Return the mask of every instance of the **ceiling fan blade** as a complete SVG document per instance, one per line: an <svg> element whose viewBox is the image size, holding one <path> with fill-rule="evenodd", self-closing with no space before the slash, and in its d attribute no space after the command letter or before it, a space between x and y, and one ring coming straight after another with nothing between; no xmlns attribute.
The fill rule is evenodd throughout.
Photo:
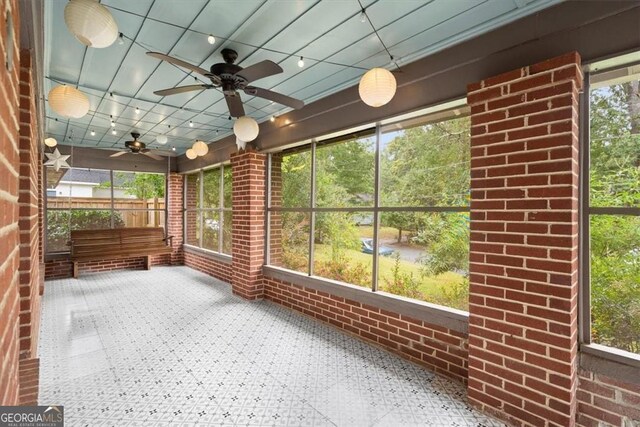
<svg viewBox="0 0 640 427"><path fill-rule="evenodd" d="M109 156L110 157L118 157L128 153L128 151L120 151L118 152L117 152Z"/></svg>
<svg viewBox="0 0 640 427"><path fill-rule="evenodd" d="M140 153L155 160L163 160L163 157L160 156L153 153L146 151L144 151Z"/></svg>
<svg viewBox="0 0 640 427"><path fill-rule="evenodd" d="M245 115L244 106L243 108L242 100L239 93L236 92L235 96L231 95L225 95L225 99L229 108L229 112L232 117L241 117Z"/></svg>
<svg viewBox="0 0 640 427"><path fill-rule="evenodd" d="M264 60L245 68L237 73L235 74L247 80L247 82L250 82L273 75L283 72L283 69L277 64L272 61L268 60Z"/></svg>
<svg viewBox="0 0 640 427"><path fill-rule="evenodd" d="M300 100L269 90L257 87L249 86L244 89L248 95L256 96L273 101L286 106L296 109L300 109L304 107L304 102Z"/></svg>
<svg viewBox="0 0 640 427"><path fill-rule="evenodd" d="M185 61L157 52L147 52L146 54L155 58L171 63L190 70L197 73L204 75L210 74L209 71L202 68L191 64Z"/></svg>
<svg viewBox="0 0 640 427"><path fill-rule="evenodd" d="M167 89L155 91L153 93L160 96L164 96L176 94L192 91L208 89L215 87L212 85L202 84L200 85L191 85L178 87Z"/></svg>

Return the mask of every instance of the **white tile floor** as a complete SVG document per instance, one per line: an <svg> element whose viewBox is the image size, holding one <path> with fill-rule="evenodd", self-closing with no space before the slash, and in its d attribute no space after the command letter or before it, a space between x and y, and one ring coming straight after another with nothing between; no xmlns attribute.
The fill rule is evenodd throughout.
<svg viewBox="0 0 640 427"><path fill-rule="evenodd" d="M83 275L78 279L47 281L44 297L40 346L41 368L39 404L64 404L67 425L151 425L364 426L497 426L501 424L474 411L466 404L464 388L458 384L325 325L269 302L246 302L232 295L229 285L185 267L155 267L150 271L127 271Z"/></svg>

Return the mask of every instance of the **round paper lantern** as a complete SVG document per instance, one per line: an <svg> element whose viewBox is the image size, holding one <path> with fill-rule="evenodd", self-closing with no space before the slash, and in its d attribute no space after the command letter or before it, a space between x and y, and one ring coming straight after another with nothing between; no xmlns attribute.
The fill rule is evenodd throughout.
<svg viewBox="0 0 640 427"><path fill-rule="evenodd" d="M362 100L368 105L374 107L379 107L385 105L394 97L396 90L396 82L395 78L391 72L382 68L373 68L363 75L359 84L359 93Z"/></svg>
<svg viewBox="0 0 640 427"><path fill-rule="evenodd" d="M48 101L51 108L58 114L64 117L71 118L80 118L86 115L90 107L89 99L80 91L70 86L63 85L53 88L48 95Z"/></svg>
<svg viewBox="0 0 640 427"><path fill-rule="evenodd" d="M185 154L188 159L192 160L198 157L197 153L191 148L189 149L187 149Z"/></svg>
<svg viewBox="0 0 640 427"><path fill-rule="evenodd" d="M51 138L47 138L44 140L44 144L49 147L54 147L57 145L57 141L55 138L49 137Z"/></svg>
<svg viewBox="0 0 640 427"><path fill-rule="evenodd" d="M198 156L203 156L207 154L209 150L207 144L203 141L198 140L193 144L192 148Z"/></svg>
<svg viewBox="0 0 640 427"><path fill-rule="evenodd" d="M99 48L104 48L113 44L118 37L119 33L117 25L113 17L107 8L102 5L96 0L70 0L66 6L64 12L64 20L70 32L83 44L90 47Z"/></svg>
<svg viewBox="0 0 640 427"><path fill-rule="evenodd" d="M161 145L165 145L166 144L168 140L166 135L158 135L156 138L157 143Z"/></svg>
<svg viewBox="0 0 640 427"><path fill-rule="evenodd" d="M253 118L246 116L242 116L236 120L233 127L234 133L237 138L245 142L253 141L258 135L259 131L259 127L257 122Z"/></svg>

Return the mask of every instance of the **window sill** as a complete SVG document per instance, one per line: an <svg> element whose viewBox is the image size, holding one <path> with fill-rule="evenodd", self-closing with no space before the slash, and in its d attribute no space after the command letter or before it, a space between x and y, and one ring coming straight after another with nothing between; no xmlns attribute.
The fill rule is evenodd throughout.
<svg viewBox="0 0 640 427"><path fill-rule="evenodd" d="M222 262L228 264L232 264L232 256L216 252L206 249L186 244L183 244L183 248L185 252L207 257L216 261Z"/></svg>
<svg viewBox="0 0 640 427"><path fill-rule="evenodd" d="M263 270L263 275L269 277L348 299L427 322L431 324L447 328L468 335L468 313L463 311L403 297L380 291L374 292L369 289L329 279L311 276L277 267L264 265Z"/></svg>
<svg viewBox="0 0 640 427"><path fill-rule="evenodd" d="M624 382L640 385L640 376L638 373L640 369L640 355L597 344L582 344L580 347L580 366L582 369L606 376Z"/></svg>

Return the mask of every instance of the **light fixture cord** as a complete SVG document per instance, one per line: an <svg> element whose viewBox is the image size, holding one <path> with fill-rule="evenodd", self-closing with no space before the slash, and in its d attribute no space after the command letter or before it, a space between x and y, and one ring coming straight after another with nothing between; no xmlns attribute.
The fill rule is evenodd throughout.
<svg viewBox="0 0 640 427"><path fill-rule="evenodd" d="M357 0L359 5L361 9L361 13L365 16L367 21L368 21L376 36L385 50L389 56L391 62L396 66L397 70L400 70L400 67L393 56L388 48L380 36L376 28L372 22L361 1L362 0Z"/></svg>

